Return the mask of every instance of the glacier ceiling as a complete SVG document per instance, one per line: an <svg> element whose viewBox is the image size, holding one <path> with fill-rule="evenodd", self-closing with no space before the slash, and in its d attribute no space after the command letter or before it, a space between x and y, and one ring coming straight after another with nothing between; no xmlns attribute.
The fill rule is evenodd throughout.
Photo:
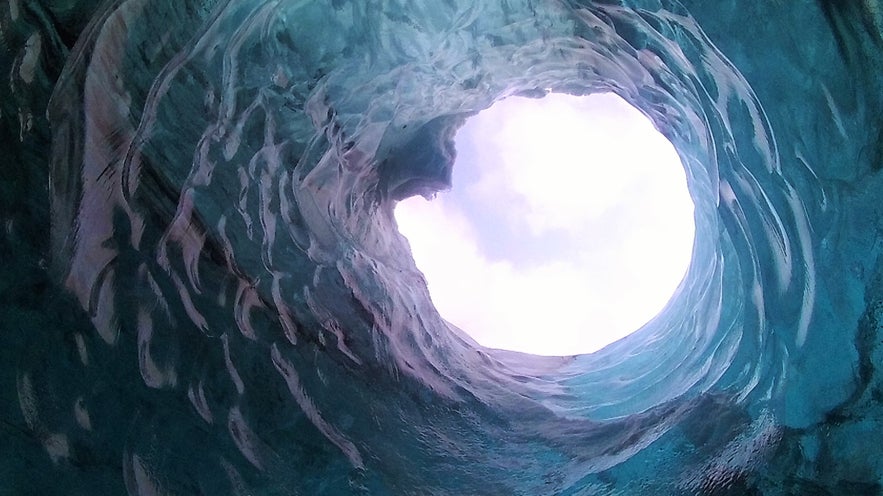
<svg viewBox="0 0 883 496"><path fill-rule="evenodd" d="M491 494L874 494L883 482L881 383L881 180L883 11L877 0L768 2L628 1L377 1L142 0L7 2L0 9L3 145L0 334L0 490L13 494ZM542 96L546 90L576 94L613 91L643 111L680 152L697 210L693 265L672 304L646 328L592 355L553 358L523 356L480 348L438 316L391 213L396 200L449 185L455 132L467 117L508 95Z"/></svg>

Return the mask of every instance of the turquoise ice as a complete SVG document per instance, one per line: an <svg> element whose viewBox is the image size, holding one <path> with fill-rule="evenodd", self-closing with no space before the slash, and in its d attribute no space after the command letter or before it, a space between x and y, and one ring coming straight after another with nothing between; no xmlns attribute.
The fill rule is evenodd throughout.
<svg viewBox="0 0 883 496"><path fill-rule="evenodd" d="M883 10L877 0L768 2L628 1L175 1L141 0L29 2L9 0L0 8L3 174L0 178L0 289L0 492L13 494L602 495L681 494L875 494L883 491L883 409L881 405L881 253ZM448 186L455 151L450 138L467 117L512 94L540 97L548 91L576 94L612 91L643 111L680 152L696 207L696 241L691 269L671 304L642 330L590 356L539 358L483 349L439 318L391 214L395 201Z"/></svg>

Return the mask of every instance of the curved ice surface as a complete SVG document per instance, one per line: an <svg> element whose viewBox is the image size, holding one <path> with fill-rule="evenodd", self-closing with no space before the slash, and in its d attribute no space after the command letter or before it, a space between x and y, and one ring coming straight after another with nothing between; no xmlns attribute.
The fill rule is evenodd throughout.
<svg viewBox="0 0 883 496"><path fill-rule="evenodd" d="M601 2L187 1L128 0L36 3L10 0L0 14L3 75L2 134L7 150L2 200L2 385L3 489L44 494L690 494L874 493L881 491L880 276L881 11L876 1L728 3L656 1ZM510 94L541 96L548 90L578 94L612 90L643 111L680 151L696 205L697 237L693 264L677 296L658 318L640 331L593 355L555 358L530 357L480 348L438 316L391 215L396 200L446 187L454 153L450 137L467 116Z"/></svg>

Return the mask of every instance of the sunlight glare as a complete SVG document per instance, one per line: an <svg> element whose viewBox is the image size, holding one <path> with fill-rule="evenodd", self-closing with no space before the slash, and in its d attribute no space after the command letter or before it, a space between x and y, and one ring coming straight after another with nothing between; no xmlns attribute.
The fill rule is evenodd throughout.
<svg viewBox="0 0 883 496"><path fill-rule="evenodd" d="M655 129L649 119L618 96L608 93L578 97L555 93L541 99L510 97L469 119L455 137L458 154L453 173L453 188L430 201L417 196L398 203L395 213L400 232L408 238L417 267L424 273L434 303L442 317L464 330L483 346L543 355L573 355L593 352L637 330L660 312L683 279L691 260L694 232L693 205L687 187L685 171L672 144Z"/></svg>

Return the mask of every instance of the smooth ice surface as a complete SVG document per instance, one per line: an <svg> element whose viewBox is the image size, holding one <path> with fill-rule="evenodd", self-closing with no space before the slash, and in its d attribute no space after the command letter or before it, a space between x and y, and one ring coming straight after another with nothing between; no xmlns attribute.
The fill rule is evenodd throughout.
<svg viewBox="0 0 883 496"><path fill-rule="evenodd" d="M880 494L883 477L881 383L883 160L883 13L877 0L765 2L726 0L483 1L63 0L48 2L11 0L0 4L0 140L3 144L0 215L0 492L16 494L206 494L409 495ZM650 325L597 353L569 358L528 357L481 347L440 318L392 216L396 201L450 187L454 132L470 116L511 95L541 96L547 91L577 95L612 91L646 114L679 151L697 209L694 260L675 299Z"/></svg>
<svg viewBox="0 0 883 496"><path fill-rule="evenodd" d="M417 267L425 275L432 300L440 314L486 347L543 355L572 355L593 352L639 329L662 310L682 281L690 262L694 237L693 210L683 167L674 148L640 112L613 93L577 97L555 93L539 99L511 96L466 121L455 136L457 157L453 166L452 189L440 193L429 202L417 195L396 204L395 214L399 231L407 237Z"/></svg>

